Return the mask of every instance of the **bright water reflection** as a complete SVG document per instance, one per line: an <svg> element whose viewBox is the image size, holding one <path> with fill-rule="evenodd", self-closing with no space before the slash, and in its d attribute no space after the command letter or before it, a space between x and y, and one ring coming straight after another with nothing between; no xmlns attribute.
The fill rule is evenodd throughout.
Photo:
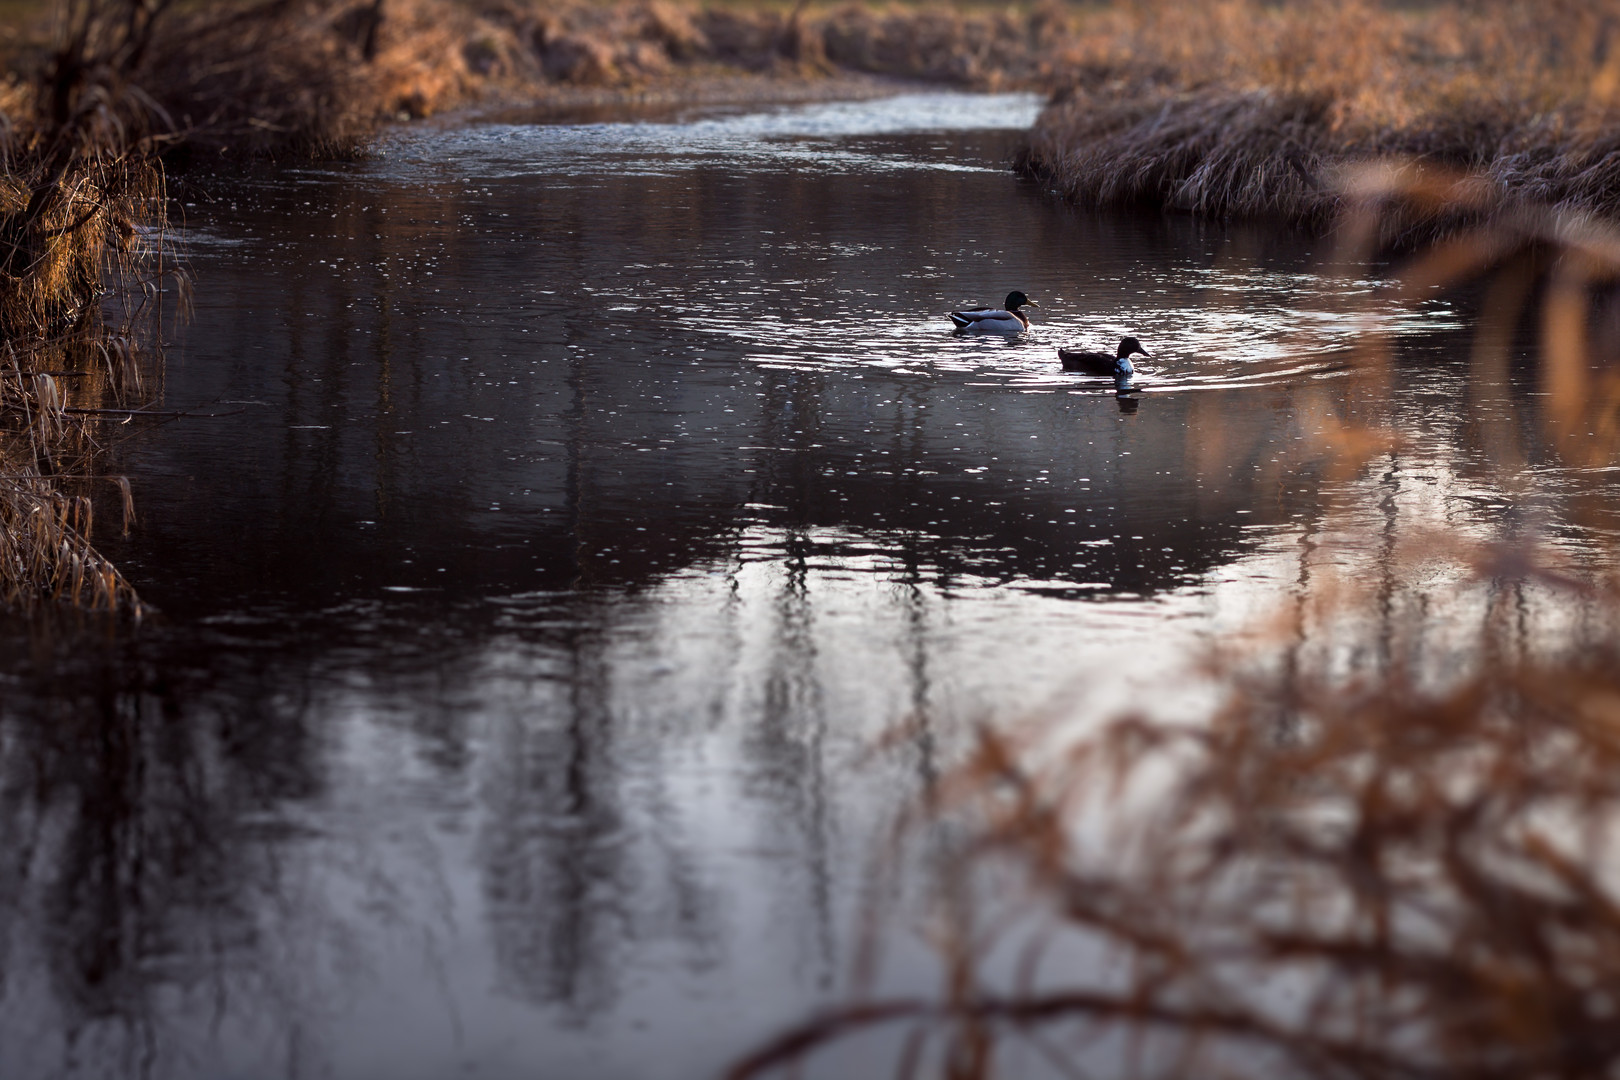
<svg viewBox="0 0 1620 1080"><path fill-rule="evenodd" d="M150 429L119 446L143 513L135 535L108 548L165 618L117 639L10 637L0 726L0 1075L113 1076L680 1077L709 1075L741 1048L844 991L876 837L929 786L977 722L1079 699L1083 718L1138 704L1190 710L1205 691L1176 677L1193 651L1300 593L1329 548L1355 572L1387 572L1403 514L1434 516L1484 536L1559 517L1563 493L1505 495L1492 478L1502 438L1535 447L1510 406L1524 373L1483 389L1462 375L1464 322L1443 300L1404 306L1318 275L1311 245L1287 235L1152 218L1075 214L1002 169L1030 100L938 95L651 124L501 125L403 135L375 162L193 182L187 216L198 313L169 355L167 406L241 402L239 416ZM1318 405L1362 392L1339 370L1347 346L1370 328L1400 332L1406 383L1357 407L1401 424L1410 444L1354 488L1356 513L1335 513L1314 452ZM1108 344L1129 331L1154 351L1139 401L1116 403L1109 382L1057 372L1057 344ZM919 932L928 867L899 872L886 984L930 986L931 958ZM1042 301L1036 330L1015 340L953 338L942 312L1017 288ZM871 1072L888 1050L868 1046L827 1068Z"/></svg>
<svg viewBox="0 0 1620 1080"><path fill-rule="evenodd" d="M1028 128L1040 108L1040 99L1034 94L955 95L933 93L900 95L875 101L830 103L708 115L683 121L576 124L496 123L438 133L428 139L400 139L389 154L399 168L383 167L378 173L407 184L419 179L424 169L482 181L541 175L563 183L606 175L673 176L695 168L717 167L732 171L763 166L775 171L884 173L894 171L999 171L993 162L956 160L939 154L938 138L913 146L898 146L885 136Z"/></svg>

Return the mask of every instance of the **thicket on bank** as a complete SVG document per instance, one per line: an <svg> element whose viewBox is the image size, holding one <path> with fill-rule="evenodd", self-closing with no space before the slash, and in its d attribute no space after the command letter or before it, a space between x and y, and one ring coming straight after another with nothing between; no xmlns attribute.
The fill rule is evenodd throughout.
<svg viewBox="0 0 1620 1080"><path fill-rule="evenodd" d="M149 294L136 272L162 268L154 256L163 218L162 175L154 156L159 110L129 79L150 46L154 18L164 4L79 2L65 5L53 44L33 80L0 86L0 321L0 605L24 609L48 599L83 607L140 612L140 603L129 584L92 544L96 484L112 488L127 524L132 509L127 481L96 476L100 415L135 402L142 394L143 340L134 326ZM112 326L104 319L108 285L122 290L129 322Z"/></svg>

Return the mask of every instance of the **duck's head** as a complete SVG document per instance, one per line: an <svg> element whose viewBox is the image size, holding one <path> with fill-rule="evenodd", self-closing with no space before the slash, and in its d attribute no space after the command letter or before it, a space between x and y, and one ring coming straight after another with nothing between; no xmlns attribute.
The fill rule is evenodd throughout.
<svg viewBox="0 0 1620 1080"><path fill-rule="evenodd" d="M1020 306L1039 306L1037 302L1030 299L1021 291L1016 290L1008 294L1005 303L1005 311L1016 312Z"/></svg>
<svg viewBox="0 0 1620 1080"><path fill-rule="evenodd" d="M1135 337L1124 337L1119 345L1116 355L1119 360L1123 361L1132 354L1140 354L1151 358L1150 355Z"/></svg>

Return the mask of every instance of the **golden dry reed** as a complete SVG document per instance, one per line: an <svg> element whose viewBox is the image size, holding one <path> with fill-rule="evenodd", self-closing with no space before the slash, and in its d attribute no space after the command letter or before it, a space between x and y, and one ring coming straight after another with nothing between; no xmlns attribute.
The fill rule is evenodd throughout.
<svg viewBox="0 0 1620 1080"><path fill-rule="evenodd" d="M1344 167L1392 156L1445 168L1466 168L1508 192L1543 205L1612 213L1620 188L1620 167L1613 154L1620 117L1620 4L1610 0L1555 0L1537 5L1498 0L1426 4L1380 3L1375 0L1299 0L1284 4L1246 0L1194 5L1160 2L1104 6L1062 35L1060 93L1037 124L1019 165L1078 201L1093 204L1147 204L1223 216L1281 216L1325 225L1339 209Z"/></svg>
<svg viewBox="0 0 1620 1080"><path fill-rule="evenodd" d="M163 178L155 157L164 126L160 108L131 81L151 43L162 0L73 0L56 8L51 47L31 81L10 81L0 88L0 391L0 604L18 609L53 600L84 608L141 613L135 591L92 545L93 486L117 490L126 526L132 517L128 482L95 476L99 417L133 404L142 392L142 338L134 332L158 295L148 276L162 269ZM106 310L121 299L127 326L108 327Z"/></svg>
<svg viewBox="0 0 1620 1080"><path fill-rule="evenodd" d="M543 101L588 90L629 99L699 93L705 79L746 73L802 82L847 72L987 88L1024 88L1057 92L1021 159L1021 167L1087 203L1143 202L1214 214L1280 214L1324 224L1336 210L1339 168L1389 154L1478 172L1545 205L1604 209L1620 184L1612 134L1620 98L1620 0L1473 0L1428 4L1346 0L1089 3L695 3L678 0L505 0L477 5L455 0L269 0L255 3L139 4L153 27L125 73L188 147L234 153L345 155L363 151L380 124L484 100Z"/></svg>
<svg viewBox="0 0 1620 1080"><path fill-rule="evenodd" d="M672 100L715 93L729 79L751 79L749 88L731 92L758 96L762 79L805 84L846 72L978 87L1054 86L1064 61L1059 45L1071 39L1081 25L1068 7L1053 4L1025 9L946 3L916 5L685 3L674 0L505 0L475 5L456 0L272 0L262 3L186 5L166 13L142 58L138 82L192 151L246 154L338 156L362 152L385 121L422 117L476 101L545 101L596 93L601 100Z"/></svg>
<svg viewBox="0 0 1620 1080"><path fill-rule="evenodd" d="M1614 1076L1620 1064L1620 586L1614 475L1620 467L1620 369L1614 365L1620 230L1591 214L1508 199L1490 176L1388 160L1342 174L1335 262L1357 277L1397 220L1473 220L1397 265L1382 295L1419 299L1462 288L1480 307L1459 413L1469 462L1458 486L1516 504L1517 524L1467 529L1387 479L1401 457L1432 479L1454 465L1428 457L1385 408L1402 368L1394 335L1369 328L1354 355L1350 384L1301 389L1298 398L1329 485L1328 508L1301 536L1298 583L1277 618L1210 650L1202 675L1215 695L1208 715L1173 720L1143 712L1080 728L1072 711L982 730L962 760L900 824L901 843L958 838L943 866L931 936L942 958L937 995L861 997L784 1033L736 1064L733 1078L792 1073L833 1042L881 1030L892 1035L892 1076L981 1080L1034 1064L1053 1075L1128 1077L1245 1076L1488 1079Z"/></svg>

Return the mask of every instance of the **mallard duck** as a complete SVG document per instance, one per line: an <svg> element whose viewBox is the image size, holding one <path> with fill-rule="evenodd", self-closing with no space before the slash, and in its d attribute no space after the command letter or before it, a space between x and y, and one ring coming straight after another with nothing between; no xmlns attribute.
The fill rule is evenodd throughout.
<svg viewBox="0 0 1620 1080"><path fill-rule="evenodd" d="M1063 371L1083 371L1120 378L1129 378L1135 370L1129 358L1134 353L1151 357L1135 337L1125 337L1120 342L1116 354L1111 356L1105 352L1062 349L1058 350Z"/></svg>
<svg viewBox="0 0 1620 1080"><path fill-rule="evenodd" d="M1029 299L1023 292L1016 290L1008 294L1003 309L989 308L950 312L949 317L959 332L983 332L1009 334L1022 332L1028 329L1031 321L1017 309L1023 306L1039 306L1037 302Z"/></svg>

